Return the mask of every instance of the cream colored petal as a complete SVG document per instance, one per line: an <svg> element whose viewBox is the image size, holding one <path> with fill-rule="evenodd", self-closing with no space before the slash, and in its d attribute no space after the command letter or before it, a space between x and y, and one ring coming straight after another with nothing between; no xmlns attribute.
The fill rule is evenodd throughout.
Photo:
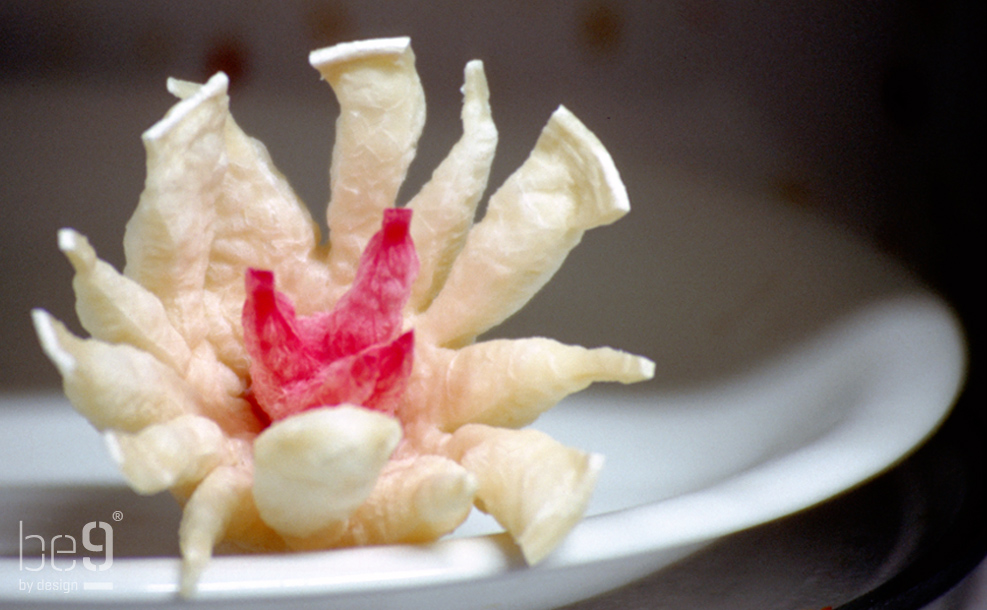
<svg viewBox="0 0 987 610"><path fill-rule="evenodd" d="M330 173L331 199L327 213L331 249L329 254L332 273L336 284L344 287L351 283L361 254L367 241L379 229L383 209L395 205L396 196L416 151L417 142L425 122L424 93L415 68L415 59L408 38L361 40L311 52L310 62L333 88L340 104Z"/></svg>
<svg viewBox="0 0 987 610"><path fill-rule="evenodd" d="M82 325L94 338L111 343L125 343L146 351L182 375L187 371L191 353L185 341L171 323L160 300L141 285L120 274L108 264L98 258L86 237L70 229L62 229L58 234L58 245L74 268L73 286L76 297L76 311Z"/></svg>
<svg viewBox="0 0 987 610"><path fill-rule="evenodd" d="M244 377L248 374L250 361L244 345L242 322L242 310L245 297L245 287L237 288L230 287L227 292L218 292L208 289L202 293L202 304L205 317L209 324L207 339L217 360L238 376Z"/></svg>
<svg viewBox="0 0 987 610"><path fill-rule="evenodd" d="M179 529L179 544L183 560L180 590L183 596L188 597L193 594L203 571L211 559L214 548L224 537L237 517L237 513L244 511L251 503L251 477L249 471L242 467L230 466L220 466L212 471L195 490L185 505Z"/></svg>
<svg viewBox="0 0 987 610"><path fill-rule="evenodd" d="M476 336L498 324L523 306L552 276L587 229L615 221L630 210L627 193L611 158L599 140L565 108L560 107L551 117L528 159L491 198L484 219L472 229L443 289L429 308L415 323L416 332L440 345L455 347L467 344Z"/></svg>
<svg viewBox="0 0 987 610"><path fill-rule="evenodd" d="M132 489L141 494L148 495L157 493L178 485L185 485L198 482L212 470L232 458L229 443L218 425L208 418L192 415L184 415L161 424L152 425L135 434L109 431L103 435L111 456L117 463Z"/></svg>
<svg viewBox="0 0 987 610"><path fill-rule="evenodd" d="M470 422L506 427L518 428L528 424L568 395L580 391L593 382L635 383L654 377L654 364L648 359L609 348L590 349L564 344L545 338L510 339L494 340L474 344L458 350L419 348L417 356L422 365L416 372L432 373L430 379L413 378L412 383L417 386L415 397L430 410L429 419L448 432ZM441 376L434 374L435 369L444 371Z"/></svg>
<svg viewBox="0 0 987 610"><path fill-rule="evenodd" d="M227 164L220 194L216 200L212 247L205 280L204 309L209 325L209 339L215 349L217 358L241 376L247 373L249 360L243 345L241 317L245 295L244 282L245 270L250 267L273 270L278 276L279 288L291 296L302 314L330 306L329 275L323 259L325 254L319 247L319 230L308 210L273 163L263 143L246 135L228 112L224 132ZM168 89L184 100L197 94L203 85L169 78Z"/></svg>
<svg viewBox="0 0 987 610"><path fill-rule="evenodd" d="M304 315L331 306L326 300L328 273L323 260L325 253L319 248L320 232L308 209L298 197L284 176L275 166L263 142L246 135L228 112L225 127L227 165L221 196L217 199L215 230L205 288L222 297L222 302L235 314L227 317L236 320L238 325L244 297L244 274L247 267L275 270L278 277L280 290L292 297L299 312ZM168 80L168 88L175 96L185 99L197 93L203 85L173 78ZM237 338L242 342L242 333Z"/></svg>
<svg viewBox="0 0 987 610"><path fill-rule="evenodd" d="M382 472L373 492L348 520L346 530L336 544L341 546L429 542L451 532L465 520L471 511L477 487L476 479L465 469L454 461L439 456L423 455L389 462Z"/></svg>
<svg viewBox="0 0 987 610"><path fill-rule="evenodd" d="M209 316L214 323L209 336L221 360L241 374L246 374L249 360L243 346L241 318L245 296L244 279L248 267L275 271L280 289L291 297L300 315L306 315L329 308L332 304L331 282L323 251L318 248L319 230L306 207L297 197L285 178L275 167L264 145L244 133L231 117L227 117L226 146L228 165L220 196L217 200L215 230L205 288L216 298L219 311Z"/></svg>
<svg viewBox="0 0 987 610"><path fill-rule="evenodd" d="M201 342L193 353L186 381L196 394L200 407L200 413L216 421L223 429L225 433L231 436L254 436L260 429L260 424L253 412L251 405L242 398L250 379L238 375L228 367L217 359L213 346L208 342Z"/></svg>
<svg viewBox="0 0 987 610"><path fill-rule="evenodd" d="M127 224L124 241L127 264L123 273L160 297L174 324L192 348L207 335L208 327L202 309L201 296L212 242L216 200L219 195L226 167L224 135L228 104L226 75L219 73L188 99L178 102L165 117L142 135L147 155L147 179L137 209Z"/></svg>
<svg viewBox="0 0 987 610"><path fill-rule="evenodd" d="M277 532L290 537L305 537L346 519L371 493L382 469L401 438L401 426L396 420L378 412L350 405L309 410L273 424L258 436L254 444L254 474L253 497L261 518Z"/></svg>
<svg viewBox="0 0 987 610"><path fill-rule="evenodd" d="M511 430L470 423L454 433L447 447L448 454L476 476L479 483L477 507L493 516L513 537L529 564L535 564L549 554L581 519L586 509L603 462L603 457L566 447L543 433L533 430Z"/></svg>
<svg viewBox="0 0 987 610"><path fill-rule="evenodd" d="M421 264L408 306L409 311L417 312L425 310L443 286L453 262L461 250L473 221L478 203L486 187L496 147L498 136L489 105L489 92L482 62L475 60L468 63L465 68L464 99L462 113L463 135L433 174L431 179L407 205L414 210L411 227L411 233Z"/></svg>
<svg viewBox="0 0 987 610"><path fill-rule="evenodd" d="M186 383L172 368L162 363L146 352L128 345L112 345L98 340L78 338L45 311L37 309L32 312L35 329L43 349L62 375L64 392L75 408L99 430L111 428L129 432L136 432L149 425L164 422L185 414L198 413L199 406L195 397Z"/></svg>
<svg viewBox="0 0 987 610"><path fill-rule="evenodd" d="M197 391L206 403L223 403L228 397L238 397L242 395L249 380L241 376L218 360L215 350L209 342L201 342L192 353L192 363L186 379Z"/></svg>
<svg viewBox="0 0 987 610"><path fill-rule="evenodd" d="M204 86L200 83L169 77L166 82L166 87L169 92L176 97L183 100L193 96Z"/></svg>

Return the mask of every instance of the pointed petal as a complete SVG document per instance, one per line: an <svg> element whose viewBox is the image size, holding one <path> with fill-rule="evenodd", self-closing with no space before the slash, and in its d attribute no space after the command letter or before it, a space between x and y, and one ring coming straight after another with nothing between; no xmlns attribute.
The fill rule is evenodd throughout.
<svg viewBox="0 0 987 610"><path fill-rule="evenodd" d="M414 64L414 57L408 37L345 43L310 53L310 62L333 88L340 104L340 115L336 123L336 137L331 168L331 199L327 214L331 245L329 260L336 285L345 286L352 282L360 255L371 236L378 228L383 209L394 205L398 191L414 156L425 118L424 94Z"/></svg>
<svg viewBox="0 0 987 610"><path fill-rule="evenodd" d="M400 332L403 322L402 311L408 299L412 284L418 272L419 265L414 246L409 233L411 210L391 208L384 211L382 227L372 238L361 256L360 263L353 284L327 316L313 316L310 323L313 327L312 334L322 333L321 343L327 350L323 358L332 359L357 353L375 344L393 339Z"/></svg>
<svg viewBox="0 0 987 610"><path fill-rule="evenodd" d="M469 343L478 335L498 324L523 306L554 274L587 229L614 221L630 210L627 194L611 158L599 140L566 109L561 107L551 117L529 158L490 199L485 217L470 232L465 247L455 262L445 286L432 305L415 323L416 329L439 345L458 347Z"/></svg>
<svg viewBox="0 0 987 610"><path fill-rule="evenodd" d="M403 323L402 312L418 267L415 251L408 232L411 216L410 209L385 209L381 230L374 235L363 254L354 284L330 312L297 318L290 298L274 289L274 276L272 272L248 269L246 295L243 311L245 348L251 358L250 371L253 391L260 405L272 419L280 419L314 406L332 405L348 402L392 413L411 370L414 340L411 332L395 339Z"/></svg>
<svg viewBox="0 0 987 610"><path fill-rule="evenodd" d="M252 359L251 366L252 385L256 388L267 384L278 386L294 381L310 378L320 367L317 351L319 347L314 341L306 341L301 334L293 305L287 297L274 289L275 275L269 271L249 269L246 276L246 299L243 309L243 324L245 335L245 346Z"/></svg>
<svg viewBox="0 0 987 610"><path fill-rule="evenodd" d="M296 318L289 300L273 288L274 278L270 272L248 270L248 297L244 307L244 324L247 349L251 356L251 389L262 409L273 419L281 419L315 406L334 405L349 402L388 412L393 411L412 368L414 338L412 330L391 341L373 344L361 351L341 357L334 353L329 357L325 349L326 338L322 329Z"/></svg>
<svg viewBox="0 0 987 610"><path fill-rule="evenodd" d="M270 269L277 273L282 291L290 295L305 313L330 308L329 274L323 259L325 254L319 247L319 230L307 208L299 199L284 176L275 167L263 143L246 135L227 111L225 123L225 148L227 163L220 194L215 205L216 214L209 266L205 280L207 317L211 324L209 339L215 346L218 358L241 375L246 373L249 359L243 347L241 313L244 296L243 276L248 267ZM204 85L168 78L168 90L182 99L194 96Z"/></svg>
<svg viewBox="0 0 987 610"><path fill-rule="evenodd" d="M147 155L147 177L138 207L128 223L124 238L124 246L127 262L124 274L142 285L160 298L177 328L192 348L207 335L208 327L202 308L202 291L212 242L216 200L219 195L226 166L224 134L228 103L226 76L219 72L191 97L176 104L163 119L144 133L143 139Z"/></svg>
<svg viewBox="0 0 987 610"><path fill-rule="evenodd" d="M214 547L223 539L239 511L250 504L251 477L249 471L241 467L221 466L212 471L194 491L185 506L179 529L179 544L183 561L180 591L186 598L193 594L202 573L212 557Z"/></svg>
<svg viewBox="0 0 987 610"><path fill-rule="evenodd" d="M583 516L603 462L602 456L587 453L564 446L543 433L533 430L513 430L470 424L459 429L448 444L449 455L477 477L478 482L477 507L495 518L508 532L519 546L529 564L536 564L555 548Z"/></svg>
<svg viewBox="0 0 987 610"><path fill-rule="evenodd" d="M546 338L495 340L478 343L456 350L419 350L419 360L432 359L433 363L423 364L417 373L437 369L445 371L440 379L433 376L429 383L419 383L415 375L409 383L424 393L418 402L429 406L429 418L444 430L451 431L467 423L481 423L493 426L519 428L528 424L570 394L580 391L595 382L635 383L654 377L654 364L645 358L608 348L589 349L579 346L566 345Z"/></svg>
<svg viewBox="0 0 987 610"><path fill-rule="evenodd" d="M461 250L473 221L478 203L486 187L498 137L497 130L492 118L489 102L489 92L482 62L475 60L468 63L465 68L464 99L462 113L463 135L432 175L431 179L409 203L408 207L416 210L411 231L423 267L415 284L409 305L412 311L419 312L425 310L443 286L453 262Z"/></svg>
<svg viewBox="0 0 987 610"><path fill-rule="evenodd" d="M224 359L236 357L245 358L241 345L240 315L244 296L243 276L246 269L252 267L272 270L277 274L281 291L291 296L305 314L330 307L329 274L318 250L319 231L307 208L297 197L284 177L274 166L264 145L243 133L232 117L228 115L225 132L228 166L216 207L215 232L206 279L206 290L220 297L226 318L234 322L233 334L224 342L214 339Z"/></svg>
<svg viewBox="0 0 987 610"><path fill-rule="evenodd" d="M471 511L477 486L475 478L465 469L454 461L436 455L423 455L389 462L385 467L368 499L350 516L345 532L334 544L340 546L429 542L451 532L465 520Z"/></svg>
<svg viewBox="0 0 987 610"><path fill-rule="evenodd" d="M96 253L84 236L70 229L62 229L58 234L59 247L76 270L73 283L76 298L76 311L82 325L94 338L111 343L126 343L148 352L180 374L185 374L192 354L185 341L171 323L160 300L141 285L120 274L108 264L97 258Z"/></svg>
<svg viewBox="0 0 987 610"><path fill-rule="evenodd" d="M152 425L135 434L109 431L103 435L110 454L126 478L131 488L140 494L147 495L154 494L176 486L196 483L230 457L226 438L218 425L208 418L192 415L184 415L161 424Z"/></svg>
<svg viewBox="0 0 987 610"><path fill-rule="evenodd" d="M32 313L35 328L43 349L62 375L64 392L74 407L98 429L117 429L127 432L136 432L149 425L164 422L185 414L198 413L199 406L188 385L169 367L145 352L128 345L112 345L93 339L79 339L45 311L36 309Z"/></svg>
<svg viewBox="0 0 987 610"><path fill-rule="evenodd" d="M254 474L253 497L262 519L277 532L290 537L302 537L313 534L347 518L371 493L382 469L401 438L401 426L395 419L370 410L349 406L335 408L314 409L273 424L257 437L254 444Z"/></svg>

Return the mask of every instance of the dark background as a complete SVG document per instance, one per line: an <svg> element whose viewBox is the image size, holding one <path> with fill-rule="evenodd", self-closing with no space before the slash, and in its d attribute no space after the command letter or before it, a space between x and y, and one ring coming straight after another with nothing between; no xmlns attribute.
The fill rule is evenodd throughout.
<svg viewBox="0 0 987 610"><path fill-rule="evenodd" d="M73 325L69 268L55 248L56 229L69 225L88 235L103 258L122 267L122 231L142 188L144 159L139 137L173 102L163 87L166 76L203 80L219 68L231 75L232 112L248 132L260 138L319 219L327 196L326 164L331 147L335 100L306 60L309 50L348 39L410 34L429 103L429 120L405 192L412 195L457 136L462 66L471 58L484 58L501 138L491 186L497 185L522 161L551 110L564 102L607 144L626 182L637 216L589 239L584 260L611 254L606 243L631 244L615 254L645 251L654 232L647 224L649 207L659 206L654 174L673 170L753 196L782 200L814 211L893 254L948 298L962 314L974 345L982 338L984 294L984 6L978 2L821 2L810 0L728 4L709 1L508 3L408 2L144 2L37 2L0 1L0 312L0 388L15 390L56 386L57 375L36 347L28 311L41 305ZM614 327L587 338L593 344L610 338L628 349L647 352L631 332ZM527 318L549 325L546 335L566 334L567 317L534 313ZM550 304L573 280L563 270L560 289L532 305Z"/></svg>

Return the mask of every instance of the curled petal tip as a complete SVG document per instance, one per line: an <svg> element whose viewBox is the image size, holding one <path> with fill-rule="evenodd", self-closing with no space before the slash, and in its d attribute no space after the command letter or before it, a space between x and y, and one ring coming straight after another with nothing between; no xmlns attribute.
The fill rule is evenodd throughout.
<svg viewBox="0 0 987 610"><path fill-rule="evenodd" d="M451 530L458 526L473 503L478 487L477 478L467 471L461 472L446 472L427 482L417 493L415 499L416 508L424 520L435 525L437 530Z"/></svg>
<svg viewBox="0 0 987 610"><path fill-rule="evenodd" d="M76 247L77 241L80 236L76 231L70 228L63 228L58 231L57 235L58 247L63 252L74 250Z"/></svg>
<svg viewBox="0 0 987 610"><path fill-rule="evenodd" d="M408 234L413 210L404 208L389 208L384 210L383 220L384 240L390 242L402 241Z"/></svg>
<svg viewBox="0 0 987 610"><path fill-rule="evenodd" d="M166 87L169 92L176 97L183 100L189 98L202 88L202 84L175 78L169 77L166 82Z"/></svg>
<svg viewBox="0 0 987 610"><path fill-rule="evenodd" d="M587 191L594 193L593 201L596 206L589 206L596 213L587 217L589 227L612 223L630 211L630 201L624 184L613 160L606 148L592 131L564 106L560 105L552 114L546 127L546 131L558 130L560 137L569 141L572 148L578 155L583 157L582 162L575 161L576 167L584 163L593 170L584 177L591 186Z"/></svg>
<svg viewBox="0 0 987 610"><path fill-rule="evenodd" d="M655 363L651 360L643 357L638 358L642 380L649 380L654 378L656 367Z"/></svg>
<svg viewBox="0 0 987 610"><path fill-rule="evenodd" d="M72 229L68 228L63 228L58 231L58 245L59 249L67 258L77 273L84 273L92 270L95 265L97 260L95 252L89 243L86 237Z"/></svg>
<svg viewBox="0 0 987 610"><path fill-rule="evenodd" d="M180 85L176 87L173 83L170 90L180 97L187 96L180 102L161 120L142 134L144 142L159 140L183 121L187 115L209 98L226 95L229 80L225 73L217 72L203 85L193 92L190 87Z"/></svg>
<svg viewBox="0 0 987 610"><path fill-rule="evenodd" d="M36 307L31 313L34 326L42 347L46 354L64 378L73 373L77 365L76 360L71 353L64 349L61 343L57 326L59 323L45 310Z"/></svg>
<svg viewBox="0 0 987 610"><path fill-rule="evenodd" d="M317 68L369 56L398 55L407 51L411 45L410 37L394 37L346 42L313 51L309 54L309 61L312 66Z"/></svg>

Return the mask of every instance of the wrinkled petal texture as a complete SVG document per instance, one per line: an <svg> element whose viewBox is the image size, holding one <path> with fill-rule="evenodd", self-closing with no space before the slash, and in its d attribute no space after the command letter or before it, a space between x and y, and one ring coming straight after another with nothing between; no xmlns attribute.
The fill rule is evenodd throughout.
<svg viewBox="0 0 987 610"><path fill-rule="evenodd" d="M489 177L498 139L482 63L473 60L464 69L462 135L419 192L402 208L396 200L425 123L425 97L408 37L348 42L313 52L308 59L335 92L339 107L329 178L328 243L261 143L245 134L229 114L228 78L220 72L203 85L170 79L167 88L182 100L144 134L148 173L145 189L123 236L127 263L121 273L100 259L85 237L67 228L59 232L59 246L73 267L77 315L89 338L77 337L43 309L32 313L40 344L62 376L65 393L76 409L104 434L108 450L135 491L146 495L167 489L184 505L178 540L183 559L181 592L191 594L220 541L258 552L431 541L457 528L475 506L493 516L513 537L531 564L547 556L583 516L603 459L523 428L568 395L596 382L634 383L654 376L651 360L606 347L582 348L543 338L483 340L479 337L521 308L553 275L587 230L613 222L630 210L626 190L604 145L563 106L552 114L526 161L488 198L482 219L474 220Z"/></svg>
<svg viewBox="0 0 987 610"><path fill-rule="evenodd" d="M411 210L389 209L384 212L381 230L372 237L361 259L353 285L331 311L306 317L297 317L291 299L275 290L274 272L248 268L243 319L245 343L250 359L251 390L259 405L272 420L279 420L313 407L351 403L393 414L396 399L411 373L414 340L412 331L400 334L403 322L402 311L409 297L419 264L409 232Z"/></svg>

